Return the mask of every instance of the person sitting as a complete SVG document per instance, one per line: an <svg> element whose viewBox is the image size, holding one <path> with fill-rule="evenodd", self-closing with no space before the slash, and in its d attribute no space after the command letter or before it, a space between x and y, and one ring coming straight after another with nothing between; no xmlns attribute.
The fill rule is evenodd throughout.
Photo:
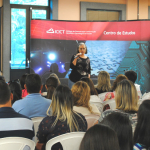
<svg viewBox="0 0 150 150"><path fill-rule="evenodd" d="M110 109L103 112L100 118L99 119L99 123L109 114L113 112L118 112L128 115L132 125L132 131L134 132L135 127L137 122L137 118L138 102L138 97L136 89L134 85L131 81L125 79L120 82L119 82L115 91L115 98L116 106L116 110L110 110Z"/></svg>
<svg viewBox="0 0 150 150"><path fill-rule="evenodd" d="M97 91L98 95L99 94L106 92L111 92L111 88L110 77L109 73L105 71L100 71L98 75L98 81L96 82L98 82L96 86L95 84L95 87Z"/></svg>
<svg viewBox="0 0 150 150"><path fill-rule="evenodd" d="M23 74L25 75L22 75L20 79L20 83L22 90L22 98L26 97L28 94L27 89L25 89L25 80L28 74Z"/></svg>
<svg viewBox="0 0 150 150"><path fill-rule="evenodd" d="M79 81L75 83L72 87L71 92L72 90L74 105L73 110L80 113L85 116L86 115L95 114L100 116L100 113L97 107L95 106L97 105L91 104L89 103L90 99L90 88L86 82L82 81Z"/></svg>
<svg viewBox="0 0 150 150"><path fill-rule="evenodd" d="M112 90L114 92L110 92L105 95L105 97L104 101L108 100L116 98L115 97L115 90L117 87L118 83L125 79L127 79L127 77L125 75L121 74L119 74L116 78L114 82L113 81Z"/></svg>
<svg viewBox="0 0 150 150"><path fill-rule="evenodd" d="M26 116L30 118L37 117L44 117L46 116L46 112L51 102L52 101L41 96L40 91L42 88L42 84L40 76L37 74L29 74L26 78L25 83L25 87L27 90L28 94L24 99L18 100L12 106L15 111Z"/></svg>
<svg viewBox="0 0 150 150"><path fill-rule="evenodd" d="M120 150L118 140L117 135L114 130L113 130L107 126L101 125L96 125L92 126L89 130L88 129L84 136L81 142L79 150Z"/></svg>
<svg viewBox="0 0 150 150"><path fill-rule="evenodd" d="M94 87L93 81L89 78L88 77L84 77L79 80L82 81L83 81L87 83L90 88L90 102L91 104L95 104L100 112L102 112L103 108L102 100L98 97L98 94L95 88Z"/></svg>
<svg viewBox="0 0 150 150"><path fill-rule="evenodd" d="M144 101L143 102L140 106L138 112L138 118L137 123L134 134L134 148L132 149L137 150L149 150L150 148L150 99Z"/></svg>
<svg viewBox="0 0 150 150"><path fill-rule="evenodd" d="M79 113L74 112L73 109L73 102L71 90L67 86L63 85L59 85L54 92L52 99L52 102L48 110L47 109L47 114L48 116L43 119L39 126L39 129L37 135L39 141L37 145L37 150L40 144L41 146L42 144L42 150L45 150L45 146L47 141L57 136L70 132L83 131L83 132L87 130L87 123L84 117ZM52 149L56 148L62 148L60 143L56 143ZM52 110L51 111L51 112L48 111Z"/></svg>
<svg viewBox="0 0 150 150"><path fill-rule="evenodd" d="M140 85L135 83L135 82L137 79L137 73L135 71L131 70L127 71L125 71L125 75L129 80L133 82L137 90L139 98L143 97L142 96L141 90L140 89Z"/></svg>
<svg viewBox="0 0 150 150"><path fill-rule="evenodd" d="M57 79L58 83L59 86L61 83L58 77L55 73L52 73L48 76L51 77L55 77Z"/></svg>
<svg viewBox="0 0 150 150"><path fill-rule="evenodd" d="M32 120L31 120L27 117L16 112L14 110L11 106L12 106L11 101L11 100L13 96L8 85L3 81L0 81L0 125L0 138L11 137L22 137L27 138L32 140L34 136L34 133Z"/></svg>
<svg viewBox="0 0 150 150"><path fill-rule="evenodd" d="M118 140L119 142L120 150L133 150L133 143L132 132L132 128L131 123L128 116L122 113L116 112L114 112L105 117L101 123L99 124L106 125L112 129L117 133Z"/></svg>
<svg viewBox="0 0 150 150"><path fill-rule="evenodd" d="M52 94L53 96L54 91L58 85L58 80L54 77L49 77L46 81L45 88L46 86L47 92L47 97L48 99L52 99Z"/></svg>
<svg viewBox="0 0 150 150"><path fill-rule="evenodd" d="M11 92L13 95L12 105L15 101L16 101L20 99L22 99L22 91L20 86L21 85L16 82L10 82L9 87L11 91Z"/></svg>

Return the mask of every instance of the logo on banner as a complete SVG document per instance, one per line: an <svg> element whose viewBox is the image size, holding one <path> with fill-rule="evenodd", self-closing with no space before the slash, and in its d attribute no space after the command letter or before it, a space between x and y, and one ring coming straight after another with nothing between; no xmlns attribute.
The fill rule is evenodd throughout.
<svg viewBox="0 0 150 150"><path fill-rule="evenodd" d="M55 30L52 28L47 31L46 32L46 33L50 33L63 34L65 33L65 30Z"/></svg>
<svg viewBox="0 0 150 150"><path fill-rule="evenodd" d="M54 31L52 27L51 30L50 28L47 32L46 30L46 33L54 33Z"/></svg>

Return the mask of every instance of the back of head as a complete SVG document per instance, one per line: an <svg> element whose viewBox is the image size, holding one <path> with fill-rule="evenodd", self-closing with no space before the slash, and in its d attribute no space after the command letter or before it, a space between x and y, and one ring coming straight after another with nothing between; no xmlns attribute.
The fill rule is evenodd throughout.
<svg viewBox="0 0 150 150"><path fill-rule="evenodd" d="M10 94L11 94L9 86L3 81L0 81L0 104L2 104L2 105L7 103L10 99Z"/></svg>
<svg viewBox="0 0 150 150"><path fill-rule="evenodd" d="M133 150L133 145L132 132L132 128L131 123L128 116L125 114L117 112L114 112L105 117L101 123L102 124L106 125L113 129L117 134L119 142L120 150Z"/></svg>
<svg viewBox="0 0 150 150"><path fill-rule="evenodd" d="M126 79L128 79L125 75L121 74L119 74L116 78L114 82L113 83L112 89L114 92L117 87L117 84L123 80Z"/></svg>
<svg viewBox="0 0 150 150"><path fill-rule="evenodd" d="M98 82L96 86L95 87L100 90L106 91L110 91L111 88L110 77L109 73L105 71L100 71L98 77Z"/></svg>
<svg viewBox="0 0 150 150"><path fill-rule="evenodd" d="M95 125L88 130L87 131L84 136L81 142L80 146L80 150L113 150L111 149L116 150L120 150L119 147L118 139L116 134L112 129L107 126L101 125Z"/></svg>
<svg viewBox="0 0 150 150"><path fill-rule="evenodd" d="M26 78L25 83L27 88L27 92L31 94L32 93L39 93L40 89L42 84L40 76L37 74L29 74Z"/></svg>
<svg viewBox="0 0 150 150"><path fill-rule="evenodd" d="M138 100L138 96L137 91L134 85L131 81L127 80L121 80L123 81L119 82L115 91L115 98L116 104L116 108L124 111L129 112L135 111L135 113L138 109L138 104L137 106Z"/></svg>
<svg viewBox="0 0 150 150"><path fill-rule="evenodd" d="M24 84L25 86L25 81L28 74L25 74L21 76L20 80L20 84L22 89L25 89Z"/></svg>
<svg viewBox="0 0 150 150"><path fill-rule="evenodd" d="M146 146L148 148L150 148L150 99L146 100L144 100L142 104L140 106L138 112L138 118L137 125L135 129L134 136L134 144L137 143L139 143Z"/></svg>
<svg viewBox="0 0 150 150"><path fill-rule="evenodd" d="M52 126L55 126L58 120L62 121L63 122L67 120L67 123L70 129L70 131L77 131L78 129L78 125L76 123L75 119L73 115L74 115L73 110L73 106L72 93L68 86L63 85L59 85L54 92L52 97L52 101L50 106L48 110L47 111L47 115L51 115L49 113L50 107L52 111L52 116L56 116L56 120L54 122Z"/></svg>
<svg viewBox="0 0 150 150"><path fill-rule="evenodd" d="M58 81L58 85L62 84L61 83L58 77L55 73L51 73L49 77L55 77Z"/></svg>
<svg viewBox="0 0 150 150"><path fill-rule="evenodd" d="M137 78L137 73L135 71L129 70L131 71L127 71L126 70L125 75L128 79L134 83L135 83L135 82Z"/></svg>
<svg viewBox="0 0 150 150"><path fill-rule="evenodd" d="M49 77L46 81L47 93L47 97L48 99L52 99L52 96L54 91L58 85L58 80L54 77Z"/></svg>
<svg viewBox="0 0 150 150"><path fill-rule="evenodd" d="M93 82L90 78L86 77L83 77L79 80L82 81L83 81L87 83L90 88L90 94L93 95L98 95L98 94L94 86Z"/></svg>
<svg viewBox="0 0 150 150"><path fill-rule="evenodd" d="M79 81L75 83L72 87L71 92L72 90L73 97L74 105L77 106L89 107L90 93L90 88L86 82L83 81Z"/></svg>
<svg viewBox="0 0 150 150"><path fill-rule="evenodd" d="M4 76L1 76L0 74L0 81L4 81L5 83L5 80Z"/></svg>
<svg viewBox="0 0 150 150"><path fill-rule="evenodd" d="M21 85L16 82L11 82L9 85L9 87L11 91L11 92L13 95L13 99L12 104L17 100L21 99L22 97L22 91L20 86Z"/></svg>

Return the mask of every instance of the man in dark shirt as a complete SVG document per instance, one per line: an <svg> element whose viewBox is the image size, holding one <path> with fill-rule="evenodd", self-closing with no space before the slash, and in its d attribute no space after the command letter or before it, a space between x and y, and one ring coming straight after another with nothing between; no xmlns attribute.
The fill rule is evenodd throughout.
<svg viewBox="0 0 150 150"><path fill-rule="evenodd" d="M0 138L9 137L22 137L30 139L33 139L34 135L33 124L31 120L27 117L16 112L12 109L11 100L13 96L10 91L9 87L4 81L0 81Z"/></svg>

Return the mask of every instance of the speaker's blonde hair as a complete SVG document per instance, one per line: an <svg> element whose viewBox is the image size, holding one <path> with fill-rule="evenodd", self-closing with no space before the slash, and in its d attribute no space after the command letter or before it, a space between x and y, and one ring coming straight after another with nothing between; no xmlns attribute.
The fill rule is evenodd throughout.
<svg viewBox="0 0 150 150"><path fill-rule="evenodd" d="M79 116L80 117L78 114L73 111L73 103L71 90L66 86L62 85L59 85L54 92L54 93L52 97L52 101L50 106L47 111L47 115L49 116L53 115L51 116L56 116L56 118L52 126L53 127L54 127L59 119L61 121L64 122L67 120L67 123L70 129L70 132L76 131L80 130L79 129L78 123L75 117L75 114ZM50 114L50 110L51 108L51 112Z"/></svg>
<svg viewBox="0 0 150 150"><path fill-rule="evenodd" d="M116 109L119 109L127 112L136 111L138 110L138 96L137 91L134 84L130 81L125 79L123 81L119 82L115 91L115 97L116 105Z"/></svg>

